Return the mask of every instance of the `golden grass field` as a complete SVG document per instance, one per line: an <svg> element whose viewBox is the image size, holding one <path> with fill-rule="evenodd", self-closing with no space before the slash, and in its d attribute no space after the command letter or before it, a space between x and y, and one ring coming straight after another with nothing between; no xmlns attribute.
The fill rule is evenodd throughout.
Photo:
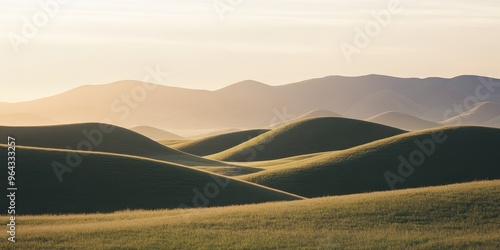
<svg viewBox="0 0 500 250"><path fill-rule="evenodd" d="M297 201L187 210L123 211L108 214L52 215L20 216L18 220L20 226L18 242L14 245L1 240L0 248L5 249L500 249L500 181L482 181L445 186L320 198Z"/></svg>

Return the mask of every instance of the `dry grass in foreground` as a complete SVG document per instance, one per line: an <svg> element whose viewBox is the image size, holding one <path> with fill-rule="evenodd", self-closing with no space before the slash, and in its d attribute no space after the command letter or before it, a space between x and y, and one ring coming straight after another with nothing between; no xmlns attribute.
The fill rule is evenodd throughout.
<svg viewBox="0 0 500 250"><path fill-rule="evenodd" d="M165 249L348 249L456 249L460 248L479 249L500 249L500 181L484 181L445 186L312 199L307 200L215 208L188 210L128 211L109 214L24 216L18 218L18 242L13 245L4 239L0 244L1 249Z"/></svg>

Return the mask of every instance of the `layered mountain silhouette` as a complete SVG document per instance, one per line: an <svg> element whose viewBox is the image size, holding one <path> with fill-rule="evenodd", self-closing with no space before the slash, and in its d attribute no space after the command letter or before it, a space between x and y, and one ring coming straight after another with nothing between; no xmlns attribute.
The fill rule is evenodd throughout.
<svg viewBox="0 0 500 250"><path fill-rule="evenodd" d="M403 129L409 131L422 130L431 128L441 126L441 124L429 121L422 119L409 115L403 113L395 112L390 112L390 111L365 119L368 121L381 124L398 128Z"/></svg>
<svg viewBox="0 0 500 250"><path fill-rule="evenodd" d="M417 117L432 122L441 122L445 113L456 104L462 104L470 97L480 93L481 102L500 103L500 80L477 76L460 76L453 78L401 78L377 75L368 75L357 77L330 76L278 86L272 86L249 80L237 83L221 89L213 91L188 89L150 84L137 81L122 81L101 85L87 85L50 97L27 102L15 103L0 103L0 118L15 114L23 114L26 119L15 119L17 123L13 124L12 119L2 118L0 123L4 125L39 125L96 122L104 122L126 127L149 126L168 131L183 130L217 130L230 128L243 129L266 128L276 124L281 125L304 114L317 110L332 112L326 116L340 116L358 119L365 119L390 111Z"/></svg>
<svg viewBox="0 0 500 250"><path fill-rule="evenodd" d="M500 104L491 102L484 102L480 103L473 108L469 110L465 111L454 117L444 121L442 123L446 125L495 125L497 120L500 115Z"/></svg>

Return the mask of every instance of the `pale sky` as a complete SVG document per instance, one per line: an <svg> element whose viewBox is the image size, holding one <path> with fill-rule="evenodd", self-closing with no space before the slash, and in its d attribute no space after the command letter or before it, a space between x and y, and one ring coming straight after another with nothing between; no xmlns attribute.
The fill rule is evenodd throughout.
<svg viewBox="0 0 500 250"><path fill-rule="evenodd" d="M0 79L1 83L0 102L17 102L56 94L84 84L102 84L125 79L142 80L147 73L147 67L161 66L161 70L170 72L165 85L202 89L217 89L242 80L252 79L275 85L330 75L358 76L372 73L406 77L422 77L435 76L450 77L466 74L474 74L500 78L500 1L496 0L288 0L178 0L174 1L162 0L60 0L56 7L51 6L48 12L34 0L0 0ZM390 16L390 21L373 29L367 45L360 49L347 60L341 49L342 45L353 45L357 30L364 30L366 26L377 22L372 12L387 11L390 2L401 5ZM25 20L34 23L36 31L22 35L27 26ZM56 0L40 0L56 4Z"/></svg>

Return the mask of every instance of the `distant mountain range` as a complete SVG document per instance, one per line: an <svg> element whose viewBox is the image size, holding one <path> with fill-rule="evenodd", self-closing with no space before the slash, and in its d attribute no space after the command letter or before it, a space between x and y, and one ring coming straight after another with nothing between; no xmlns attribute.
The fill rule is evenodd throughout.
<svg viewBox="0 0 500 250"><path fill-rule="evenodd" d="M358 119L367 119L388 112L414 117L430 122L429 125L459 116L470 109L455 109L457 105L472 108L483 102L500 104L500 80L478 76L461 76L453 78L401 78L377 75L369 75L356 77L331 76L278 86L271 86L255 81L243 81L215 91L189 89L149 84L137 81L122 81L101 85L86 85L54 96L21 103L0 103L0 124L12 126L61 124L91 122L104 122L126 127L149 126L170 131L180 130L265 128L283 124L309 112L320 110L326 116L340 116ZM481 114L481 117L487 117L489 124L499 124L500 115L496 108L487 108L488 114ZM452 124L451 120L443 124Z"/></svg>

